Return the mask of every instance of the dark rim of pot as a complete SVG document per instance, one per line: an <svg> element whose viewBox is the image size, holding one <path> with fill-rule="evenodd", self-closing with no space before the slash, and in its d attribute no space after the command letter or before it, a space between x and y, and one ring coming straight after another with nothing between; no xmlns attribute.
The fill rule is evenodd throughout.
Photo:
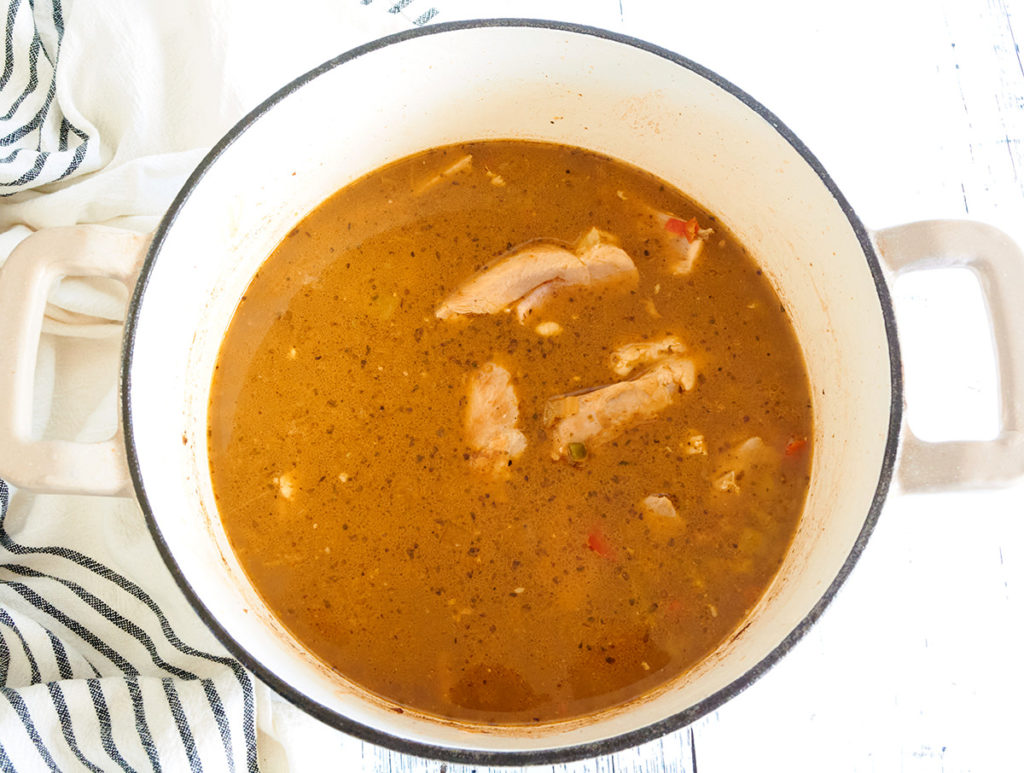
<svg viewBox="0 0 1024 773"><path fill-rule="evenodd" d="M692 723L717 708L749 686L790 650L822 613L853 568L877 522L892 479L901 423L903 385L894 313L884 275L867 230L822 165L788 127L751 96L713 72L676 53L632 37L579 24L531 19L489 19L445 23L405 31L365 44L328 61L287 84L238 122L200 162L172 203L155 232L128 309L122 355L121 402L126 451L135 491L155 542L174 579L195 610L220 641L246 668L292 703L323 722L356 737L393 750L428 758L480 765L541 765L599 756L647 742ZM140 472L132 422L131 373L136 328L149 278L166 236L188 197L220 155L251 125L282 100L322 74L363 55L412 38L485 27L541 28L601 38L646 51L692 71L735 97L769 123L806 161L838 203L859 241L876 287L888 341L892 398L887 443L876 489L862 528L838 574L805 618L766 656L738 679L688 709L642 728L602 740L571 746L522 751L494 751L461 749L415 742L368 727L325 707L286 684L234 640L204 605L200 595L188 584L159 530Z"/></svg>

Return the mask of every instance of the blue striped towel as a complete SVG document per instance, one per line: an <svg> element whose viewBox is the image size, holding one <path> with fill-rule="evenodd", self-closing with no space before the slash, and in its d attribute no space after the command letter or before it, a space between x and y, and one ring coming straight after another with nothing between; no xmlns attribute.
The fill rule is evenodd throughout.
<svg viewBox="0 0 1024 773"><path fill-rule="evenodd" d="M17 540L8 529L8 521L17 519L11 511L8 487L0 480L0 679L4 683L0 712L0 770L20 770L85 768L89 770L257 770L254 682L251 676L234 660L189 642L189 635L181 636L154 598L137 582L97 559L62 544L31 545ZM29 508L35 518L49 508Z"/></svg>

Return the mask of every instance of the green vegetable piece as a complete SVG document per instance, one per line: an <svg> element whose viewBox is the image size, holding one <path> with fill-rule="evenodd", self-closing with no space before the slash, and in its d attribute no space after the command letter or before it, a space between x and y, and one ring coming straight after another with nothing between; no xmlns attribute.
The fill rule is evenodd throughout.
<svg viewBox="0 0 1024 773"><path fill-rule="evenodd" d="M578 442L570 442L568 445L568 449L570 458L576 461L584 459L587 455L587 450L585 444Z"/></svg>

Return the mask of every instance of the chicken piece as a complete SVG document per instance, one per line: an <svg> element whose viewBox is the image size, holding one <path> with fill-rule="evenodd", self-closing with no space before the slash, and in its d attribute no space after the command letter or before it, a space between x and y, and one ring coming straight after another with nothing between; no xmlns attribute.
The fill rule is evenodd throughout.
<svg viewBox="0 0 1024 773"><path fill-rule="evenodd" d="M618 282L631 289L637 285L639 274L633 262L623 250L615 245L601 240L603 235L595 228L580 240L575 253L586 271L573 280L568 277L557 277L550 279L527 294L516 306L517 317L521 323L534 311L544 305L548 300L568 287L581 285L593 289Z"/></svg>
<svg viewBox="0 0 1024 773"><path fill-rule="evenodd" d="M469 380L469 395L465 420L466 439L473 452L472 467L482 472L496 475L507 469L511 462L522 454L528 444L525 435L516 428L519 414L518 402L509 371L496 363L489 362L474 372Z"/></svg>
<svg viewBox="0 0 1024 773"><path fill-rule="evenodd" d="M550 398L545 407L544 422L551 435L553 444L552 458L557 459L567 456L570 446L596 447L613 439L633 425L652 418L668 407L681 392L692 389L697 378L693 361L676 355L659 362L634 379L596 388L584 392Z"/></svg>
<svg viewBox="0 0 1024 773"><path fill-rule="evenodd" d="M737 479L737 471L730 469L716 475L713 481L713 486L716 490L727 493L740 493L740 488Z"/></svg>
<svg viewBox="0 0 1024 773"><path fill-rule="evenodd" d="M497 313L515 304L520 322L562 288L576 286L594 288L620 282L631 288L636 286L639 274L633 262L622 249L603 240L597 229L593 229L578 243L576 252L548 242L534 242L526 244L464 283L446 298L434 312L438 319L447 319L460 315Z"/></svg>
<svg viewBox="0 0 1024 773"><path fill-rule="evenodd" d="M586 270L579 258L563 247L549 243L532 243L511 254L464 283L446 298L436 310L435 315L440 319L448 319L454 316L472 314L479 315L496 313L535 291L546 283L556 279L573 283L583 282L586 278Z"/></svg>
<svg viewBox="0 0 1024 773"><path fill-rule="evenodd" d="M297 487L293 473L283 473L272 478L272 482L277 489L280 496L287 500L292 499Z"/></svg>
<svg viewBox="0 0 1024 773"><path fill-rule="evenodd" d="M712 485L715 490L725 493L740 494L745 487L750 486L761 489L774 486L774 480L778 470L780 454L771 448L758 436L754 436L727 451L720 460L712 477Z"/></svg>
<svg viewBox="0 0 1024 773"><path fill-rule="evenodd" d="M665 517L677 518L678 514L675 506L670 497L664 494L653 494L644 498L640 503L641 510L646 514L654 515Z"/></svg>
<svg viewBox="0 0 1024 773"><path fill-rule="evenodd" d="M677 257L669 266L670 272L675 275L685 275L690 273L703 251L707 240L715 231L710 228L701 228L695 217L685 221L669 213L651 209L651 213L664 230L663 235L670 253Z"/></svg>
<svg viewBox="0 0 1024 773"><path fill-rule="evenodd" d="M555 322L548 321L538 324L535 329L535 332L542 337L549 338L560 334L563 330L562 326Z"/></svg>
<svg viewBox="0 0 1024 773"><path fill-rule="evenodd" d="M671 273L677 276L683 276L689 274L702 253L705 245L705 238L698 238L686 246L686 251L682 258L675 262L670 267Z"/></svg>
<svg viewBox="0 0 1024 773"><path fill-rule="evenodd" d="M708 453L706 440L703 434L693 433L687 439L685 443L684 450L687 455L700 455L707 456Z"/></svg>
<svg viewBox="0 0 1024 773"><path fill-rule="evenodd" d="M620 346L613 351L610 357L610 366L614 373L620 376L626 376L639 365L647 365L669 356L685 353L686 348L682 341L676 336L670 335L657 340L633 343Z"/></svg>

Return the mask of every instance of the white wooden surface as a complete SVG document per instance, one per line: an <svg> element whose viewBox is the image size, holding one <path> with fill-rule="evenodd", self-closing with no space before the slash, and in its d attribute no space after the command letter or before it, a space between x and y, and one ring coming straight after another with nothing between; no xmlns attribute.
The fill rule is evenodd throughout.
<svg viewBox="0 0 1024 773"><path fill-rule="evenodd" d="M554 771L985 771L1024 770L1019 737L1024 709L1024 483L1000 491L891 497L869 547L846 585L819 623L768 675L713 715L650 745L604 758L549 768ZM1024 69L1017 41L1024 41L1024 3L1020 0L861 0L857 3L793 2L657 2L653 0L519 1L437 0L435 22L482 16L529 16L581 22L625 32L682 53L731 80L773 110L821 159L870 229L933 217L972 217L998 225L1024 244ZM906 352L910 410L918 432L936 438L991 433L995 414L987 339L979 307L961 294L971 285L955 274L948 277L916 277L896 287ZM337 739L339 769L414 771L470 770ZM326 730L290 739L317 759L333 744ZM433 7L428 0L412 0L397 11L413 21Z"/></svg>

